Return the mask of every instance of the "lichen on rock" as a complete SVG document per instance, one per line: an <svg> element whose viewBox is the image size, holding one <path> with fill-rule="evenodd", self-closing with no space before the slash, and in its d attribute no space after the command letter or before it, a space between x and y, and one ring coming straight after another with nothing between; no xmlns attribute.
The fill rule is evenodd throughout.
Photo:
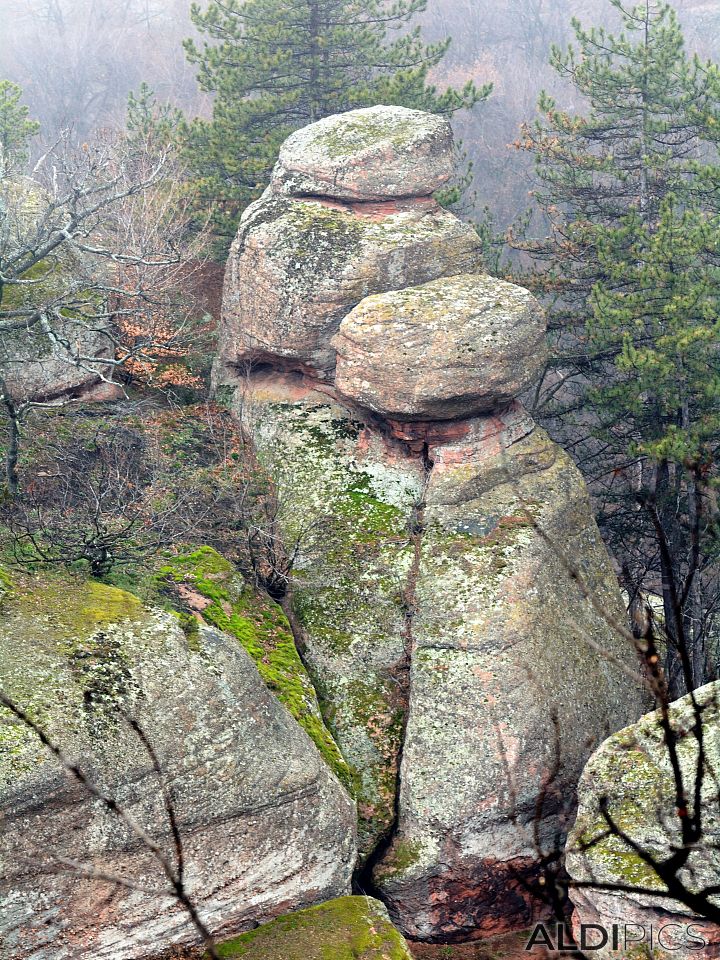
<svg viewBox="0 0 720 960"><path fill-rule="evenodd" d="M50 575L17 577L0 613L0 685L95 783L171 851L174 847L154 764L124 717L133 716L154 746L166 785L173 793L178 827L183 838L188 892L211 930L227 936L261 920L347 892L355 860L355 806L301 727L269 691L250 656L236 638L201 624L192 644L173 613L146 606L124 591L77 577ZM0 718L0 811L6 828L0 838L0 956L4 960L45 960L49 944L56 960L126 960L197 940L184 910L168 894L157 861L126 827L63 771L30 731L4 709ZM67 861L130 878L137 889L120 887L53 867Z"/></svg>
<svg viewBox="0 0 720 960"><path fill-rule="evenodd" d="M275 478L280 506L279 518L287 543L300 545L293 578L293 607L303 636L305 661L317 690L325 720L352 771L359 812L360 850L367 854L392 824L401 734L407 703L396 673L404 669L405 588L413 554L409 526L424 483L423 467L394 444L397 459L386 460L380 453L383 443L322 393L309 390L300 402L288 402L301 389L301 378L265 379L261 375L251 380L242 401L242 414L252 426L259 459Z"/></svg>
<svg viewBox="0 0 720 960"><path fill-rule="evenodd" d="M667 948L660 956L697 956L698 945L683 940L682 931L694 921L712 945L720 941L720 928L703 922L690 908L667 896L668 889L651 865L637 852L638 848L660 863L684 846L681 820L677 813L677 780L673 771L670 751L659 711L654 711L605 740L588 761L578 787L579 805L576 819L568 840L567 867L570 877L591 886L571 890L576 922L640 922L659 931L667 927L664 937ZM689 892L697 892L716 885L720 865L720 816L717 787L720 770L720 685L717 680L670 704L668 715L690 814L694 813L696 791L703 811L701 837L694 843L686 863L679 869L678 878ZM702 762L696 724L699 719L702 739ZM628 837L636 849L626 842L619 833ZM608 816L618 832L609 828Z"/></svg>
<svg viewBox="0 0 720 960"><path fill-rule="evenodd" d="M535 298L525 288L486 276L460 275L367 297L344 318L332 343L338 354L335 383L340 394L387 417L408 420L459 419L502 408L529 387L546 364L545 317Z"/></svg>
<svg viewBox="0 0 720 960"><path fill-rule="evenodd" d="M459 273L470 273L480 268L480 243L476 232L432 201L402 203L388 209L368 213L340 204L328 204L312 198L294 199L266 195L246 210L229 256L224 288L219 357L216 366L277 357L287 364L312 368L323 376L331 376L335 356L329 341L350 309L368 295Z"/></svg>
<svg viewBox="0 0 720 960"><path fill-rule="evenodd" d="M308 195L325 196L337 199L368 201L402 197L429 196L447 183L454 171L455 157L452 129L447 118L397 106L374 106L324 118L292 134L282 146L272 179L273 190L298 196Z"/></svg>

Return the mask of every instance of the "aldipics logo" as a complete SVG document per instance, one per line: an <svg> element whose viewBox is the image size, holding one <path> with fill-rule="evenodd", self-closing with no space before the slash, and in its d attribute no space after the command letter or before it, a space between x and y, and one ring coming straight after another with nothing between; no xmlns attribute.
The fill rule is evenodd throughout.
<svg viewBox="0 0 720 960"><path fill-rule="evenodd" d="M693 923L679 923L669 921L657 926L634 923L613 924L608 927L592 923L578 925L574 932L575 942L562 924L550 925L539 923L533 929L524 948L528 952L538 945L550 951L562 953L591 952L600 950L617 952L621 956L631 953L636 954L639 946L652 955L652 951L658 949L670 953L674 951L702 951L708 944L702 924Z"/></svg>

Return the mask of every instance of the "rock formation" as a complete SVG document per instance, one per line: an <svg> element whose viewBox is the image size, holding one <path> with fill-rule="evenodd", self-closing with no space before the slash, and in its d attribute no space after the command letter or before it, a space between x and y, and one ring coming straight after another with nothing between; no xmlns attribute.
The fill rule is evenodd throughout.
<svg viewBox="0 0 720 960"><path fill-rule="evenodd" d="M373 884L406 936L446 942L527 926L543 908L526 892L539 860L532 838L539 797L545 798L538 830L542 844L563 834L578 776L593 744L639 715L639 694L602 650L633 663L633 654L582 595L577 579L594 592L607 616L623 618L623 606L582 479L569 458L538 428L516 400L545 362L541 309L524 289L482 275L475 233L437 205L431 194L448 179L453 147L444 122L428 115L381 107L326 119L288 140L267 193L244 216L228 263L215 383L218 393L228 392L275 481L285 543L298 551L291 599L294 625L327 722L354 776L365 884Z"/></svg>
<svg viewBox="0 0 720 960"><path fill-rule="evenodd" d="M601 798L607 798L607 812L619 830L641 849L660 862L683 847L680 820L676 813L676 779L672 772L670 754L658 711L651 713L606 740L588 761L578 788L579 804L577 817L568 839L567 868L573 880L659 891L658 895L614 889L571 888L575 927L595 922L610 931L616 923L624 934L626 924L630 927L631 949L647 949L653 931L655 956L690 957L717 957L720 946L720 928L703 920L684 904L660 894L668 888L634 849L618 836L607 836L607 822L601 808ZM716 885L720 869L720 812L717 786L720 775L720 683L713 682L695 691L695 705L689 695L671 704L669 715L686 794L692 799L698 786L703 813L702 835L677 877L691 893ZM704 759L699 766L699 740L693 730L699 712L701 719ZM600 959L613 956L611 941L606 948L593 951Z"/></svg>
<svg viewBox="0 0 720 960"><path fill-rule="evenodd" d="M222 945L222 956L228 960L339 960L411 960L411 955L402 937L392 925L385 906L376 900L365 895L339 898L277 919Z"/></svg>
<svg viewBox="0 0 720 960"><path fill-rule="evenodd" d="M347 893L356 855L354 805L309 737L268 689L238 638L203 625L185 633L177 615L145 607L132 595L102 584L48 576L17 578L5 600L0 628L0 686L32 715L94 783L118 801L171 858L173 846L158 779L145 749L118 713L119 708L136 718L156 749L166 784L174 793L178 824L184 843L187 887L205 923L219 939L279 914ZM127 960L159 954L171 944L195 942L198 936L167 891L158 863L132 833L63 772L32 734L3 709L0 738L0 958L6 960ZM263 645L262 628L282 640L282 615L263 605L254 619L251 598L244 597L242 614L232 613L234 627L251 648ZM220 572L205 556L201 579L221 590ZM132 889L81 876L87 871L125 878ZM186 576L173 567L170 576L179 581Z"/></svg>
<svg viewBox="0 0 720 960"><path fill-rule="evenodd" d="M0 374L9 393L17 399L45 400L83 391L99 382L99 377L90 364L82 366L75 362L76 346L81 344L83 356L103 358L113 354L113 342L97 324L94 329L68 316L54 322L52 340L37 324L13 333L3 333L0 343ZM60 218L60 211L54 210L44 189L29 177L3 179L0 200L0 260L8 259L19 249L37 242L38 224L42 224L43 236L47 236L49 217ZM3 288L2 305L5 310L34 307L39 303L50 302L61 293L73 288L82 300L83 277L87 277L87 264L82 263L77 253L64 244L30 269L22 279L33 283L26 286L8 284Z"/></svg>

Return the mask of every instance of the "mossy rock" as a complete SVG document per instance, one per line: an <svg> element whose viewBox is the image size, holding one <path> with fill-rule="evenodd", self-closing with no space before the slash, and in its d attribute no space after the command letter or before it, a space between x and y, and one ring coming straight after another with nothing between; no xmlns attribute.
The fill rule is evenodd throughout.
<svg viewBox="0 0 720 960"><path fill-rule="evenodd" d="M379 437L371 436L342 408L316 393L303 404L284 403L281 385L276 392L256 396L257 420L256 443L260 459L283 489L279 519L286 541L303 543L294 568L293 591L294 612L305 639L304 658L318 694L323 716L352 771L359 815L359 847L364 856L393 825L398 768L406 708L407 665L405 661L406 589L414 557L412 532L416 503L421 499L424 479L421 461L409 459L398 445L397 459L385 461Z"/></svg>
<svg viewBox="0 0 720 960"><path fill-rule="evenodd" d="M312 739L323 758L341 782L352 792L353 776L323 720L315 690L297 650L289 622L279 605L248 587L232 564L211 547L203 546L193 551L168 558L156 574L158 582L187 588L196 591L203 599L197 617L238 640L255 663L261 676L270 689ZM197 618L181 613L181 621L190 643L196 635Z"/></svg>
<svg viewBox="0 0 720 960"><path fill-rule="evenodd" d="M142 825L163 849L173 851L170 821L162 801L162 783L172 791L176 823L183 839L188 891L212 929L243 929L253 920L272 919L280 901L292 908L347 894L356 857L356 807L306 734L260 676L258 667L236 636L199 622L192 638L176 614L144 604L121 589L61 572L33 575L14 575L0 615L0 686L91 781ZM29 728L4 707L0 712L0 844L0 936L2 960L39 956L50 942L57 954L81 960L114 960L120 942L135 955L146 956L195 940L195 932L184 911L171 902L158 909L158 866L122 821L80 787ZM109 873L121 872L136 887L114 889L109 899L97 881L48 867L63 859ZM224 565L222 559L202 551L197 563L210 582ZM255 607L247 617L247 637L262 613ZM160 771L136 731L140 729L152 745ZM231 610L231 626L238 626L242 615ZM268 632L276 639L280 628L270 622Z"/></svg>
<svg viewBox="0 0 720 960"><path fill-rule="evenodd" d="M606 883L628 885L661 892L666 888L650 865L618 836L608 835L608 822L601 809L601 798L606 798L608 813L618 828L640 848L661 861L682 845L680 820L675 811L675 780L659 714L656 710L605 740L588 762L579 785L579 806L576 820L568 840L567 868L575 880L592 878ZM703 771L698 773L699 742L694 733L695 708L689 695L670 705L669 718L676 737L677 754L688 800L688 810L692 814L695 791L699 789L703 813L703 835L681 873L681 879L693 890L716 883L720 864L720 810L718 806L717 785L720 774L720 682L713 682L695 691L695 703L702 719L703 749ZM663 898L657 904L682 912L683 908Z"/></svg>
<svg viewBox="0 0 720 960"><path fill-rule="evenodd" d="M225 960L341 960L410 960L411 956L403 937L392 925L384 905L372 898L361 896L339 898L280 918L219 946L218 955Z"/></svg>

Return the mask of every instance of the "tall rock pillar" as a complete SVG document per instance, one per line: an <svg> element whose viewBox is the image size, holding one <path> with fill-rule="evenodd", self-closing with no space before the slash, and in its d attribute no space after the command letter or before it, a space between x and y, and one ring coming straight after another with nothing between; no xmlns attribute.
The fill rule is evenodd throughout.
<svg viewBox="0 0 720 960"><path fill-rule="evenodd" d="M431 195L453 175L452 133L445 119L401 108L379 107L328 118L296 133L284 144L269 190L245 212L228 264L215 384L227 392L275 479L284 536L299 547L292 596L298 634L328 723L354 774L365 874L407 936L450 942L525 926L545 909L533 893L542 849L563 841L579 773L594 744L641 713L640 699L616 663L634 659L610 624L624 618L623 603L580 476L571 461L530 418L517 399L545 365L545 317L527 290L482 274L477 234L437 204ZM584 600L577 575L599 600L599 608Z"/></svg>

